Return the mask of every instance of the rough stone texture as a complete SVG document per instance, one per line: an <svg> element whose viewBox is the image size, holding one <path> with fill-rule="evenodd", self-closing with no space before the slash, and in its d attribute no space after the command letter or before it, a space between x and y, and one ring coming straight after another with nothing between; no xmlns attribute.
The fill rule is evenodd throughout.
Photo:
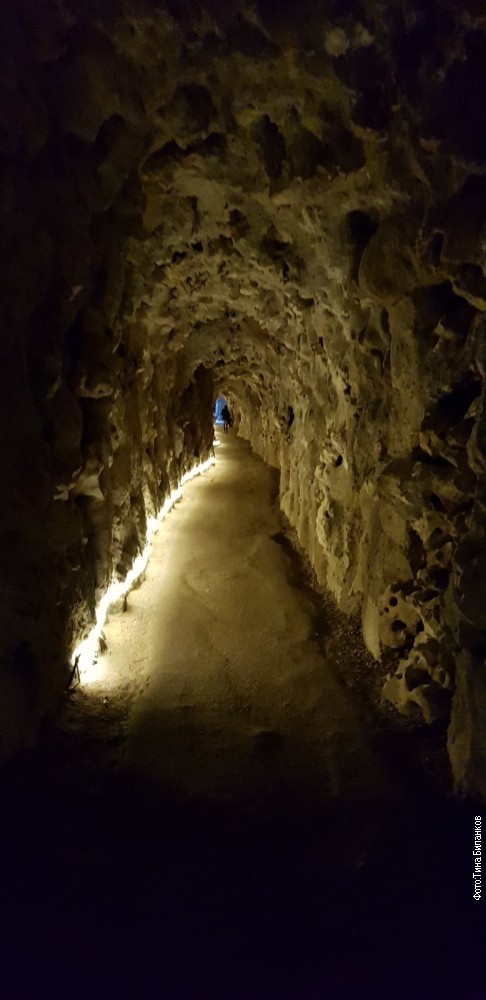
<svg viewBox="0 0 486 1000"><path fill-rule="evenodd" d="M361 609L365 639L373 655L390 657L390 674L383 694L404 711L420 709L428 721L453 711L448 744L456 785L486 795L485 692L486 609L485 578L485 257L486 157L481 96L485 91L484 12L477 1L390 2L257 4L142 0L6 0L2 6L1 150L2 378L4 486L1 514L3 581L1 724L4 753L33 739L41 716L53 707L66 680L69 649L88 627L97 595L114 573L123 574L143 542L146 520L185 467L210 450L212 393L223 389L233 406L239 431L266 460L281 469L281 504L323 583L346 612Z"/></svg>

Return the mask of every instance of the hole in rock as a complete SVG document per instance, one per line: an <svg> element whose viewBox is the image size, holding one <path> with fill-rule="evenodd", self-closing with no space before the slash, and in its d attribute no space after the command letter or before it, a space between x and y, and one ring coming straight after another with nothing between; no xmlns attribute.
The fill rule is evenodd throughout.
<svg viewBox="0 0 486 1000"><path fill-rule="evenodd" d="M445 568L436 567L432 567L429 572L431 583L443 591L447 588L449 581L449 571Z"/></svg>
<svg viewBox="0 0 486 1000"><path fill-rule="evenodd" d="M443 434L447 429L456 425L464 418L472 403L481 395L482 387L480 380L468 375L463 381L458 383L450 392L441 397L433 410L425 419L423 425L424 430L432 429Z"/></svg>
<svg viewBox="0 0 486 1000"><path fill-rule="evenodd" d="M416 592L414 596L415 601L420 605L429 603L437 598L437 590L430 588L428 588L421 591Z"/></svg>
<svg viewBox="0 0 486 1000"><path fill-rule="evenodd" d="M223 158L226 150L226 136L220 132L209 133L207 137L187 148L184 154L189 155L195 153L204 158L216 157Z"/></svg>
<svg viewBox="0 0 486 1000"><path fill-rule="evenodd" d="M286 146L285 141L277 125L266 114L261 121L254 128L254 134L255 140L259 148L267 174L270 179L278 179L281 175L283 163L286 155Z"/></svg>
<svg viewBox="0 0 486 1000"><path fill-rule="evenodd" d="M433 332L440 336L447 336L451 334L461 340L466 337L475 314L475 308L463 298L455 293L450 282L446 281L440 284L415 290L412 294L412 298L416 307L416 315L415 326L417 333L421 336L427 337Z"/></svg>
<svg viewBox="0 0 486 1000"><path fill-rule="evenodd" d="M455 278L456 288L482 301L486 300L486 279L482 267L473 262L468 262L460 265L456 273Z"/></svg>
<svg viewBox="0 0 486 1000"><path fill-rule="evenodd" d="M454 464L443 456L438 454L430 454L419 447L418 447L413 450L413 456L415 460L429 466L441 469L453 469L455 468Z"/></svg>
<svg viewBox="0 0 486 1000"><path fill-rule="evenodd" d="M380 322L383 330L389 337L390 333L390 329L389 316L387 309L382 309L380 313Z"/></svg>
<svg viewBox="0 0 486 1000"><path fill-rule="evenodd" d="M412 690L417 687L430 682L430 675L427 670L421 667L408 667L405 673L406 687L407 685L408 690Z"/></svg>
<svg viewBox="0 0 486 1000"><path fill-rule="evenodd" d="M377 228L378 221L368 213L358 210L348 213L347 219L352 239L356 247L357 254L360 259L363 252Z"/></svg>
<svg viewBox="0 0 486 1000"><path fill-rule="evenodd" d="M202 131L207 130L215 113L214 107L210 92L205 87L195 84L189 84L181 86L180 91L187 103L189 113L198 129Z"/></svg>
<svg viewBox="0 0 486 1000"><path fill-rule="evenodd" d="M445 507L443 502L439 496L435 493L431 493L429 497L432 506L434 510L439 511L445 511Z"/></svg>
<svg viewBox="0 0 486 1000"><path fill-rule="evenodd" d="M329 150L311 131L299 124L293 139L288 148L288 158L290 163L291 175L305 179L314 176L319 165L329 169L330 163ZM297 113L294 108L294 118L298 121Z"/></svg>
<svg viewBox="0 0 486 1000"><path fill-rule="evenodd" d="M391 624L391 630L394 632L398 632L403 631L407 629L407 624L400 619L395 619Z"/></svg>
<svg viewBox="0 0 486 1000"><path fill-rule="evenodd" d="M434 266L439 266L442 251L444 242L444 234L441 232L436 232L433 236L431 243L431 256Z"/></svg>
<svg viewBox="0 0 486 1000"><path fill-rule="evenodd" d="M143 169L144 173L148 174L152 173L157 174L164 171L167 166L174 166L174 164L182 160L183 155L183 151L176 142L171 140L158 150L154 151L145 161L143 165Z"/></svg>
<svg viewBox="0 0 486 1000"><path fill-rule="evenodd" d="M234 234L241 237L249 230L250 226L244 214L239 209L232 209L229 214L229 224Z"/></svg>
<svg viewBox="0 0 486 1000"><path fill-rule="evenodd" d="M435 528L427 542L427 548L430 550L443 546L447 543L451 541L451 536L444 531L440 528Z"/></svg>
<svg viewBox="0 0 486 1000"><path fill-rule="evenodd" d="M288 255L291 250L291 245L279 239L274 226L271 226L267 231L264 236L261 243L261 248L269 257L282 262L282 266L289 268L284 258Z"/></svg>
<svg viewBox="0 0 486 1000"><path fill-rule="evenodd" d="M408 558L414 577L426 564L426 551L422 540L417 532L410 526L407 533L408 543Z"/></svg>

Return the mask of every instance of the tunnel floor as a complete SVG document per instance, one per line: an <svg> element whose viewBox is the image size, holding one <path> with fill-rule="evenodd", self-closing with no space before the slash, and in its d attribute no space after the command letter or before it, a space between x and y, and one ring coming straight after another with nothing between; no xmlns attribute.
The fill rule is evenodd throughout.
<svg viewBox="0 0 486 1000"><path fill-rule="evenodd" d="M360 996L405 1000L440 997L480 1000L477 905L472 900L472 838L474 807L447 794L441 782L423 778L420 755L401 751L376 713L344 684L339 662L355 662L357 674L367 658L351 626L325 606L309 585L298 556L291 550L276 504L276 475L230 432L218 450L216 468L187 486L184 499L161 527L143 585L129 596L127 612L113 616L106 629L107 648L96 678L70 697L56 725L48 727L39 747L7 764L0 775L3 804L1 867L2 901L0 996L3 1000L107 1000L111 998L186 1000L338 1000Z"/></svg>

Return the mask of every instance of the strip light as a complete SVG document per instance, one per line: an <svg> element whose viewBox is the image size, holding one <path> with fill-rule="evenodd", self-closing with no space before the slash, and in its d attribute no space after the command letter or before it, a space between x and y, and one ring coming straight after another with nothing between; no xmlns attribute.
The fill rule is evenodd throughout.
<svg viewBox="0 0 486 1000"><path fill-rule="evenodd" d="M156 516L148 518L146 542L143 551L137 556L123 581L114 580L109 586L98 604L95 615L95 624L86 638L80 642L74 650L71 659L71 665L78 669L80 681L94 680L93 669L97 659L100 641L110 608L130 591L135 583L141 576L145 570L152 550L152 541L162 522L175 504L182 498L184 486L192 479L208 470L211 466L215 465L215 458L211 457L206 461L194 467L183 475L178 487L170 494Z"/></svg>

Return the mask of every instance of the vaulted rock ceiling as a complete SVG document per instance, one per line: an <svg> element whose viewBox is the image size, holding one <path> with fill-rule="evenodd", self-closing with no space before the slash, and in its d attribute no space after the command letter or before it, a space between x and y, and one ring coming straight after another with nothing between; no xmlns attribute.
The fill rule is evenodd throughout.
<svg viewBox="0 0 486 1000"><path fill-rule="evenodd" d="M70 650L89 627L97 598L114 574L124 574L144 540L146 522L185 468L211 450L214 393L224 391L233 406L240 431L264 458L281 469L281 504L319 576L345 612L361 612L365 639L373 654L391 660L385 695L403 711L421 711L428 722L452 713L448 748L458 786L484 793L485 745L480 720L486 704L485 481L485 221L486 193L484 113L486 25L482 3L449 0L273 3L163 0L3 0L1 16L1 192L3 462L2 540L3 586L1 727L5 753L34 739L40 718L54 707L66 681Z"/></svg>

